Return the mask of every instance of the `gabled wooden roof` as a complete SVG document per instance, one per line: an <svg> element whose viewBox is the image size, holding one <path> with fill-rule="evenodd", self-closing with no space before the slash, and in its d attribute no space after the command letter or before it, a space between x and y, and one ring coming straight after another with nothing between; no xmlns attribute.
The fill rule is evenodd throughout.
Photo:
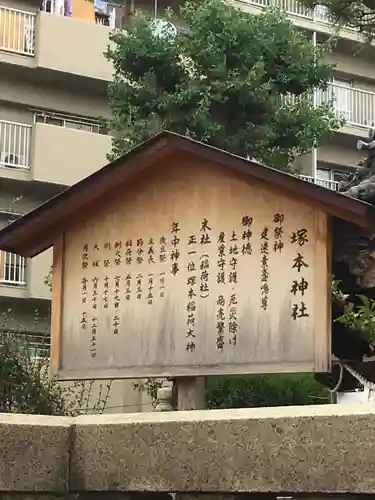
<svg viewBox="0 0 375 500"><path fill-rule="evenodd" d="M294 176L264 166L259 163L245 159L182 136L165 131L140 145L122 157L110 163L9 225L0 232L0 249L16 253L26 257L33 257L52 246L54 237L64 229L80 211L100 198L107 196L120 185L129 182L134 174L141 172L162 159L174 153L183 152L247 175L255 180L263 181L272 187L304 200L308 204L313 205L331 215L354 223L364 227L369 227L375 223L375 207L366 203L302 180Z"/></svg>

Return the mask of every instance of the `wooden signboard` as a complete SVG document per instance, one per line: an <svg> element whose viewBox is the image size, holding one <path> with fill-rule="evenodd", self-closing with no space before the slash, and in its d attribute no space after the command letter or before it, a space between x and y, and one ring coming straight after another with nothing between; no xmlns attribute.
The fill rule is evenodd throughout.
<svg viewBox="0 0 375 500"><path fill-rule="evenodd" d="M329 298L329 253L328 216L324 213L252 179L200 160L193 165L181 161L174 171L171 165L159 165L130 183L89 212L84 213L55 241L52 358L53 369L61 379L187 376L230 374L325 371L329 368L330 337Z"/></svg>

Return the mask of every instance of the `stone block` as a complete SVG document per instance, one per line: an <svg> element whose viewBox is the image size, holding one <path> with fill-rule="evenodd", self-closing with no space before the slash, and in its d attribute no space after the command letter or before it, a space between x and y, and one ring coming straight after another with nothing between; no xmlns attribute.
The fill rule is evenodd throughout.
<svg viewBox="0 0 375 500"><path fill-rule="evenodd" d="M56 417L12 414L0 414L0 491L29 492L41 491L46 492L64 492L68 490L70 441L71 441L71 427L72 419L65 417Z"/></svg>
<svg viewBox="0 0 375 500"><path fill-rule="evenodd" d="M72 491L118 491L262 493L375 493L375 405L324 405L318 406L177 412L91 416L78 417L75 421L75 439L72 451L70 487Z"/></svg>

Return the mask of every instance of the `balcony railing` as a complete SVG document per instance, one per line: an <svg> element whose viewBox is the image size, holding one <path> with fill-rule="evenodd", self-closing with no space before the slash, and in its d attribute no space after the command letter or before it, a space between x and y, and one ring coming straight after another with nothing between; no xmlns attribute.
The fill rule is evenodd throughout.
<svg viewBox="0 0 375 500"><path fill-rule="evenodd" d="M23 55L30 56L34 56L35 24L35 14L2 6L0 6L0 50L16 53Z"/></svg>
<svg viewBox="0 0 375 500"><path fill-rule="evenodd" d="M321 5L316 6L315 10L309 9L302 5L296 0L237 0L241 3L246 4L251 4L256 6L265 8L275 6L296 17L302 18L327 24L330 24L330 18L327 10L325 6Z"/></svg>
<svg viewBox="0 0 375 500"><path fill-rule="evenodd" d="M30 168L30 143L32 126L0 120L0 165L15 168Z"/></svg>
<svg viewBox="0 0 375 500"><path fill-rule="evenodd" d="M336 181L327 180L323 179L315 178L315 180L312 176L300 175L299 178L308 182L313 183L331 190L337 191L339 183Z"/></svg>
<svg viewBox="0 0 375 500"><path fill-rule="evenodd" d="M26 285L26 259L18 255L8 252L0 251L0 283L9 285L22 286Z"/></svg>
<svg viewBox="0 0 375 500"><path fill-rule="evenodd" d="M112 27L110 28L115 28L116 14L115 4L111 4L110 2L107 2L105 8L107 12L101 11L98 9L94 9L94 17L93 21L97 24ZM43 0L41 6L41 10L56 15L68 17L71 17L71 9L66 4L59 2L55 0Z"/></svg>
<svg viewBox="0 0 375 500"><path fill-rule="evenodd" d="M369 128L375 126L375 92L365 90L352 87L348 85L344 85L333 82L329 84L327 89L323 91L319 89L315 93L317 105L327 102L332 102L336 116L345 120L345 125L350 125L358 127ZM295 100L295 96L291 95L286 95L282 97L282 102L291 103Z"/></svg>
<svg viewBox="0 0 375 500"><path fill-rule="evenodd" d="M363 127L371 127L375 120L375 93L369 91L358 89L348 86L332 83L326 91L317 91L317 104L321 103L325 101L333 101L336 113L338 117L343 117L347 124Z"/></svg>

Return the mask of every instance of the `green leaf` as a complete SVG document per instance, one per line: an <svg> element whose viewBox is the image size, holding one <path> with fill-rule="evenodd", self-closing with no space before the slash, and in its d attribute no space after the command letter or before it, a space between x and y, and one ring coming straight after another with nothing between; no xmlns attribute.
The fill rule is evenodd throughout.
<svg viewBox="0 0 375 500"><path fill-rule="evenodd" d="M117 31L111 35L112 44L105 54L114 66L113 82L109 85L108 92L112 116L107 125L114 137L110 159L116 158L163 128L177 132L239 155L254 158L277 169L292 171L295 158L325 141L341 126L342 122L336 118L332 103L327 103L314 107L312 97L314 88L325 89L334 75L329 44L313 46L309 37L298 30L279 9L271 9L258 16L252 16L222 0L203 0L199 2L186 2L174 16L185 27L175 34L166 30L163 36L155 36L152 18L138 12L126 32Z"/></svg>

